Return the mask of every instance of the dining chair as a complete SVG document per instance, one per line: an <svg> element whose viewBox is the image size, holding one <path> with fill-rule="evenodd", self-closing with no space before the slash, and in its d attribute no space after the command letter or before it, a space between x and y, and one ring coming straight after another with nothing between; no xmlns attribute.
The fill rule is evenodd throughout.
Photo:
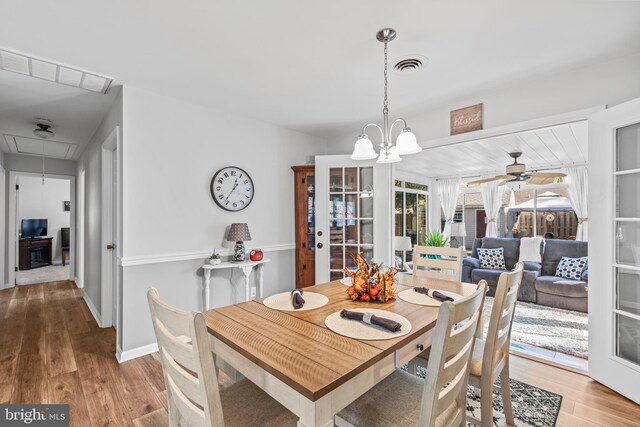
<svg viewBox="0 0 640 427"><path fill-rule="evenodd" d="M433 335L431 355L424 380L398 369L335 416L335 424L340 427L355 426L427 426L431 427L466 426L466 401L469 367L486 288L484 284L473 293L453 303L447 301L441 305Z"/></svg>
<svg viewBox="0 0 640 427"><path fill-rule="evenodd" d="M278 427L297 424L297 417L247 379L219 390L213 351L203 314L185 311L172 307L161 300L156 289L152 287L147 292L148 300L162 364L168 400L169 426L236 426L259 425Z"/></svg>
<svg viewBox="0 0 640 427"><path fill-rule="evenodd" d="M412 260L413 266L413 274L415 278L430 278L451 281L460 281L462 274L462 260L464 256L462 247L456 248L452 248L425 246L416 246L414 247Z"/></svg>
<svg viewBox="0 0 640 427"><path fill-rule="evenodd" d="M488 327L486 337L483 338L481 329L478 335L472 356L469 379L469 384L480 389L481 399L481 420L469 416L469 420L476 423L480 422L482 427L493 426L493 387L496 377L500 375L501 389L505 419L508 425L515 426L510 392L509 353L512 326L519 287L522 280L524 264L519 261L512 272L505 272L500 275L496 289Z"/></svg>

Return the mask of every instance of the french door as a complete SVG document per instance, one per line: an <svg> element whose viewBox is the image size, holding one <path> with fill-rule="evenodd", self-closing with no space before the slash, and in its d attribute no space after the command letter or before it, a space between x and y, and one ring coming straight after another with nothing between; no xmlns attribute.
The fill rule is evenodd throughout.
<svg viewBox="0 0 640 427"><path fill-rule="evenodd" d="M389 265L391 257L392 186L390 165L380 165L372 161L353 161L346 156L316 156L316 222L315 226L316 250L316 283L323 283L344 277L343 267L351 268L355 266L354 257L361 252L368 261L373 260Z"/></svg>
<svg viewBox="0 0 640 427"><path fill-rule="evenodd" d="M640 188L640 98L593 115L589 120L589 237L589 373L595 379L640 404Z"/></svg>

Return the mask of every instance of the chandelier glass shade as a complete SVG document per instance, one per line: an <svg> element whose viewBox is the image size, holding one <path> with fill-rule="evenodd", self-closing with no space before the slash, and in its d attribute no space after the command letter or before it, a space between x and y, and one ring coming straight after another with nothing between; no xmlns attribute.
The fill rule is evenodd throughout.
<svg viewBox="0 0 640 427"><path fill-rule="evenodd" d="M370 160L378 157L377 163L394 163L402 160L400 156L418 153L423 149L418 145L416 136L407 125L406 121L402 118L396 119L389 127L388 106L388 52L387 47L388 43L394 39L396 35L395 29L386 28L379 31L376 35L377 40L384 44L384 91L383 114L383 125L380 126L374 123L369 123L364 127L355 144L353 153L350 158L353 160ZM366 132L367 128L372 126L376 128L380 131L382 140L379 154L374 150L372 141ZM394 126L402 121L403 127L396 140L395 146L391 142L391 137Z"/></svg>

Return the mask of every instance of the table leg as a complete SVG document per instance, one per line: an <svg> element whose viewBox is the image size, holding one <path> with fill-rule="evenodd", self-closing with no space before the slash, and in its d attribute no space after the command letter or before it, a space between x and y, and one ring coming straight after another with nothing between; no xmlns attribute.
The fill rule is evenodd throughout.
<svg viewBox="0 0 640 427"><path fill-rule="evenodd" d="M250 299L250 278L251 272L253 268L252 266L242 266L241 268L244 274L245 278L245 286L246 296L245 301L249 301Z"/></svg>
<svg viewBox="0 0 640 427"><path fill-rule="evenodd" d="M203 306L205 311L210 309L209 305L210 305L209 301L210 295L210 280L211 270L207 269L204 269L204 295Z"/></svg>
<svg viewBox="0 0 640 427"><path fill-rule="evenodd" d="M259 264L258 267L259 288L259 297L262 298L263 298L263 270L264 264Z"/></svg>

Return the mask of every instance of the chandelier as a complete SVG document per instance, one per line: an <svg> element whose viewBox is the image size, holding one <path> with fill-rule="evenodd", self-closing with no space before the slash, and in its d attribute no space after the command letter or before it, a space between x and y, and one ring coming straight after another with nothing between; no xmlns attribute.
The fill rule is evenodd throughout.
<svg viewBox="0 0 640 427"><path fill-rule="evenodd" d="M389 127L388 106L388 51L387 46L389 42L395 39L396 35L396 30L389 28L385 28L377 32L376 37L378 41L384 43L384 88L383 117L383 123L382 127L374 123L370 123L364 126L362 132L355 143L354 150L350 158L354 160L369 160L378 157L377 163L392 163L401 161L401 155L415 154L423 150L418 144L416 137L408 126L405 120L401 118L396 119ZM382 138L379 155L375 152L372 142L366 132L367 128L371 126L376 128L380 131ZM391 135L394 125L399 122L403 122L403 127L396 140L396 144L392 146L391 139Z"/></svg>

